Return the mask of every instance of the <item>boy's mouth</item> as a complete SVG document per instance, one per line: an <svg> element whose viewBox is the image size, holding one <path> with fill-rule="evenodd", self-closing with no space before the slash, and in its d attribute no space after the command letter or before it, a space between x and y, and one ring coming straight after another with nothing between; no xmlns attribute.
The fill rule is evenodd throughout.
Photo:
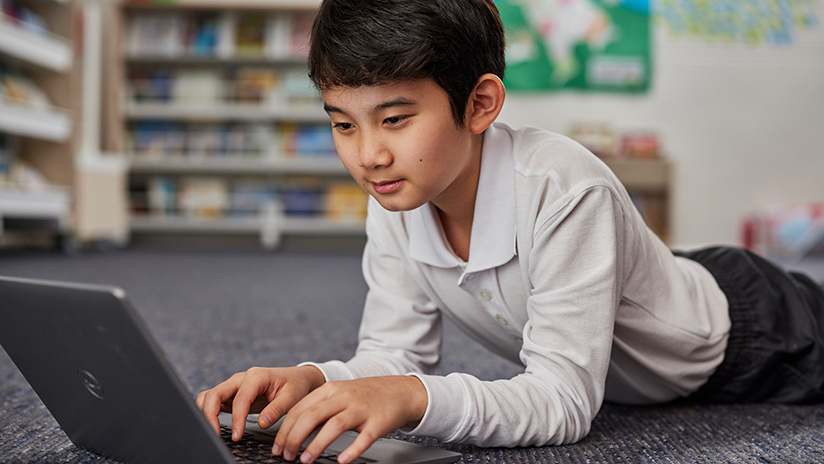
<svg viewBox="0 0 824 464"><path fill-rule="evenodd" d="M401 180L397 180L385 182L373 182L372 185L376 193L382 194L386 194L391 193L395 191L400 187L404 180L400 179Z"/></svg>

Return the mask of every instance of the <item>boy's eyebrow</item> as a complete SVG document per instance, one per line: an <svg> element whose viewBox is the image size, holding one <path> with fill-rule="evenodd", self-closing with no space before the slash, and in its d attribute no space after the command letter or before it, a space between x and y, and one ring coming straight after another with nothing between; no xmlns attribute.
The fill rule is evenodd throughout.
<svg viewBox="0 0 824 464"><path fill-rule="evenodd" d="M379 104L374 107L373 112L375 112L386 109L402 106L408 106L416 104L416 102L412 100L403 97L399 97L399 98L387 101ZM324 110L328 113L335 113L346 114L345 111L337 107L324 103Z"/></svg>
<svg viewBox="0 0 824 464"><path fill-rule="evenodd" d="M376 111L395 107L402 106L408 106L413 105L417 102L403 97L399 97L399 98L382 103L378 105L373 109Z"/></svg>

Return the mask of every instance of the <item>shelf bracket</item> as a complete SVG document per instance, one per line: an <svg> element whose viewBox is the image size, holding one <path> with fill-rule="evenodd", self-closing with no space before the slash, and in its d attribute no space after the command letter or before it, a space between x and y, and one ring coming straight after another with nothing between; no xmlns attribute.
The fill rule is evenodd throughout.
<svg viewBox="0 0 824 464"><path fill-rule="evenodd" d="M263 208L260 214L260 237L262 246L268 250L276 249L280 243L283 230L283 209L279 201L275 200L267 203Z"/></svg>

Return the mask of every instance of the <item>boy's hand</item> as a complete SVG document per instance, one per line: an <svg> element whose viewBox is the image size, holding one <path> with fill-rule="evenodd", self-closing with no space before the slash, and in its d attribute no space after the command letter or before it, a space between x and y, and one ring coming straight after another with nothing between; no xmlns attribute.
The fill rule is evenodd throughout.
<svg viewBox="0 0 824 464"><path fill-rule="evenodd" d="M274 441L273 454L282 454L287 461L295 459L301 446L314 430L321 429L300 457L301 462L310 463L343 432L353 430L359 432L359 437L338 458L339 463L347 464L359 456L379 438L406 425L418 423L422 419L427 407L427 393L419 378L412 376L387 376L363 378L347 381L326 383L303 398L289 410Z"/></svg>
<svg viewBox="0 0 824 464"><path fill-rule="evenodd" d="M258 421L261 428L267 428L273 425L294 405L309 393L325 382L323 374L312 365L286 368L252 368L245 372L235 374L231 378L209 390L200 393L197 398L197 404L217 433L220 433L218 414L222 412L232 413L232 439L238 441L245 430L246 417L251 413L260 413Z"/></svg>

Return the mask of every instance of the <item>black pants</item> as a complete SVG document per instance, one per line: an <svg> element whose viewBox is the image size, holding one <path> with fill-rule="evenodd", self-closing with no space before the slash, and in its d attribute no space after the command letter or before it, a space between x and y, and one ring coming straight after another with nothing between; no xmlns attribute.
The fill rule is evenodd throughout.
<svg viewBox="0 0 824 464"><path fill-rule="evenodd" d="M676 254L699 262L713 274L728 299L732 325L724 359L705 385L690 396L691 400L722 403L743 402L811 403L824 401L824 289L805 275L786 271L748 251L734 248L718 247Z"/></svg>

